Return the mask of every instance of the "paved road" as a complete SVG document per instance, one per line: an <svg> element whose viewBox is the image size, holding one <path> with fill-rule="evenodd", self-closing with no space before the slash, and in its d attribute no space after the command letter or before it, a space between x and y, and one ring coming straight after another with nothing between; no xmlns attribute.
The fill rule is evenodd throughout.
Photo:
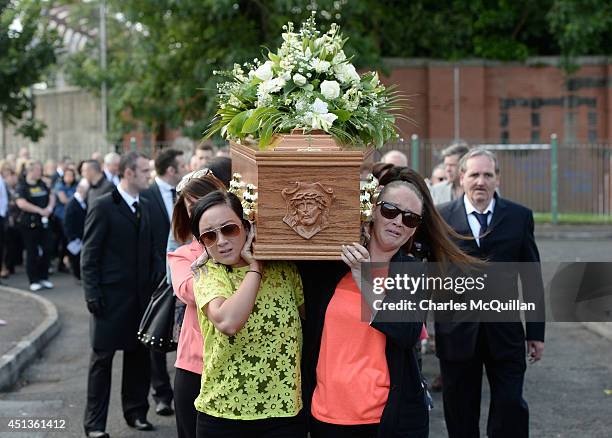
<svg viewBox="0 0 612 438"><path fill-rule="evenodd" d="M575 324L549 324L547 332L547 340L544 360L528 368L524 395L530 404L532 436L566 438L578 436L588 438L607 438L612 436L612 395L606 395L604 390L612 388L612 343ZM57 415L68 419L68 429L58 434L32 434L0 433L0 438L33 437L83 437L81 426L86 387L86 376L89 353L87 316L80 288L67 275L57 275L53 278L58 288L42 293L57 305L62 324L62 331L48 347L40 359L32 364L25 373L20 387L9 393L0 394L0 417L16 415ZM175 437L174 418L163 418L150 413L149 418L158 428L155 432L136 432L126 426L121 414L119 392L121 353L116 356L113 378L112 405L109 417L108 430L113 438L128 437ZM540 241L539 245L544 259L552 261L575 261L578 256L582 261L611 259L611 241L568 242L556 241ZM436 407L431 415L431 438L446 437L440 396L435 394ZM431 378L436 371L437 363L432 356L425 356L425 373ZM10 286L25 287L26 283L23 274L8 280ZM483 431L488 401L486 392L483 398Z"/></svg>

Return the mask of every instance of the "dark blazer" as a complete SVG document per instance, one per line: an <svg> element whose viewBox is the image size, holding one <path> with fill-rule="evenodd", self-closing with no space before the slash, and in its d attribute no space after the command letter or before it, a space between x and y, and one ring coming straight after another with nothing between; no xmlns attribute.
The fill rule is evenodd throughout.
<svg viewBox="0 0 612 438"><path fill-rule="evenodd" d="M139 221L115 187L112 192L104 195L89 207L86 218L81 259L83 285L86 299L102 298L105 306L103 315L99 317L92 316L90 320L90 329L92 348L103 350L130 350L136 348L138 340L136 336L141 318L148 303L156 280L152 274L161 264L152 250L154 239L150 224L150 213L147 200L140 198L141 216Z"/></svg>
<svg viewBox="0 0 612 438"><path fill-rule="evenodd" d="M525 207L495 195L496 201L492 218L486 235L480 238L480 248L474 240L457 240L456 244L466 253L490 262L539 262L540 259L534 236L534 224L532 211ZM480 329L485 330L491 354L496 358L502 358L513 352L523 351L525 339L544 341L545 322L527 322L526 327L526 337L522 322L506 322L502 323L444 323L436 324L436 353L439 358L449 360L464 360L473 356ZM455 231L463 235L472 236L462 196L454 201L439 206L439 213ZM509 290L517 290L518 275L525 275L517 270L508 274L503 285ZM543 296L543 284L539 275L538 281L530 282L535 290L528 291L535 296ZM539 265L535 265L539 274Z"/></svg>
<svg viewBox="0 0 612 438"><path fill-rule="evenodd" d="M390 378L389 396L383 412L377 436L388 438L398 437L423 438L428 436L429 426L429 416L414 347L419 339L423 323L391 322L380 322L376 320L370 325L386 335L386 356ZM303 386L304 410L309 418L312 398L316 384L316 371L326 311L338 283L349 270L343 262L298 262L304 288L306 312L307 317L303 327L304 339L302 376ZM390 260L394 262L415 262L414 258L398 253ZM392 291L387 293L385 300L401 299L402 295L395 297ZM400 263L393 263L389 276L395 275L394 270Z"/></svg>
<svg viewBox="0 0 612 438"><path fill-rule="evenodd" d="M89 189L87 193L87 206L92 207L95 201L102 196L107 193L111 193L115 187L113 183L107 180L104 174L102 174L102 178L100 180L97 184L91 184Z"/></svg>
<svg viewBox="0 0 612 438"><path fill-rule="evenodd" d="M78 201L73 196L67 204L64 215L64 230L66 237L69 242L75 239L82 239L83 237L86 214L86 209L83 209Z"/></svg>
<svg viewBox="0 0 612 438"><path fill-rule="evenodd" d="M152 231L156 238L156 244L154 248L159 258L165 261L166 259L166 255L167 243L170 230L170 222L164 202L158 185L155 182L139 195L148 200L150 205L151 215L150 220Z"/></svg>

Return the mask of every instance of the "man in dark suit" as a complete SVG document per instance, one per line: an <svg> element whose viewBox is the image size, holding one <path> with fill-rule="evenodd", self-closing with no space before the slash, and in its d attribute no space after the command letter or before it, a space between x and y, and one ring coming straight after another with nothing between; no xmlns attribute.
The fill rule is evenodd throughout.
<svg viewBox="0 0 612 438"><path fill-rule="evenodd" d="M105 431L110 396L112 361L116 350L123 350L122 401L124 417L128 425L139 430L150 430L154 427L146 419L149 406L147 401L150 379L150 362L148 352L137 339L137 332L141 318L150 299L154 278L153 273L159 271L161 263L153 252L154 237L151 229L148 203L138 195L147 187L150 170L148 159L139 153L131 152L123 156L120 163L120 184L110 193L101 196L89 209L86 218L81 262L83 286L88 309L91 314L90 329L92 350L88 380L87 402L84 421L85 433L92 438L108 438Z"/></svg>
<svg viewBox="0 0 612 438"><path fill-rule="evenodd" d="M95 200L96 200L104 194L112 192L115 187L112 182L108 181L103 172L100 164L97 160L91 159L83 162L81 170L82 175L89 183L89 188L86 201L89 206L92 206Z"/></svg>
<svg viewBox="0 0 612 438"><path fill-rule="evenodd" d="M492 438L506 437L519 438L528 436L529 420L528 406L522 395L525 369L525 340L531 363L540 360L544 347L544 321L540 320L526 323L526 334L521 322L480 323L476 322L448 323L436 324L436 353L440 360L443 384L443 397L445 418L450 438L478 438L483 364L486 370L491 390L491 401L487 429L488 436ZM539 255L534 236L534 224L532 212L523 206L499 197L496 192L499 180L499 167L495 155L484 149L472 149L460 160L460 179L465 195L439 207L440 213L450 226L460 234L475 237L471 240L461 240L456 242L466 253L491 262L533 262L539 274ZM529 281L530 290L522 292L535 296L543 294L542 280L536 276ZM504 288L517 286L518 270L513 272ZM521 282L525 284L525 274L521 271Z"/></svg>
<svg viewBox="0 0 612 438"><path fill-rule="evenodd" d="M186 167L183 157L183 152L175 149L165 149L160 152L155 160L155 168L157 176L148 189L142 192L142 197L150 202L151 210L151 225L157 243L154 249L160 259L165 260L167 244L170 228L173 208L176 197L176 186L186 172ZM161 415L170 415L174 412L171 406L173 398L173 393L167 369L166 354L151 350L151 385L153 389L153 397L156 403L156 414Z"/></svg>
<svg viewBox="0 0 612 438"><path fill-rule="evenodd" d="M86 198L89 185L86 179L82 179L77 186L76 192L66 206L63 225L67 243L68 254L73 274L76 279L80 280L80 252L81 252L85 221L87 209Z"/></svg>

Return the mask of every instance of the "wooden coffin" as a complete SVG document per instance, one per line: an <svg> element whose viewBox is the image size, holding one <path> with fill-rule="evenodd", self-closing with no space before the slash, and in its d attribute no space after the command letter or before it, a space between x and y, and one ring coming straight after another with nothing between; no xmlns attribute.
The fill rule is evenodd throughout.
<svg viewBox="0 0 612 438"><path fill-rule="evenodd" d="M241 174L244 184L254 184L257 188L257 206L255 216L257 233L253 249L255 258L262 260L329 260L340 259L341 245L352 242L358 242L360 237L360 168L367 150L344 150L336 145L329 135L302 135L292 134L284 136L275 146L274 150L259 150L256 145L231 144L232 172Z"/></svg>

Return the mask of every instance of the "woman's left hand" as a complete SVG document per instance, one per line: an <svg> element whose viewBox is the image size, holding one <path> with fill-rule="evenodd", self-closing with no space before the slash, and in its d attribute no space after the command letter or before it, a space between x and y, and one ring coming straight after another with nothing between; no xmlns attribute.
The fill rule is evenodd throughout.
<svg viewBox="0 0 612 438"><path fill-rule="evenodd" d="M343 245L341 257L344 262L350 267L353 278L356 284L360 287L361 279L361 263L370 262L370 255L368 250L363 246L357 243L354 243L350 245Z"/></svg>

